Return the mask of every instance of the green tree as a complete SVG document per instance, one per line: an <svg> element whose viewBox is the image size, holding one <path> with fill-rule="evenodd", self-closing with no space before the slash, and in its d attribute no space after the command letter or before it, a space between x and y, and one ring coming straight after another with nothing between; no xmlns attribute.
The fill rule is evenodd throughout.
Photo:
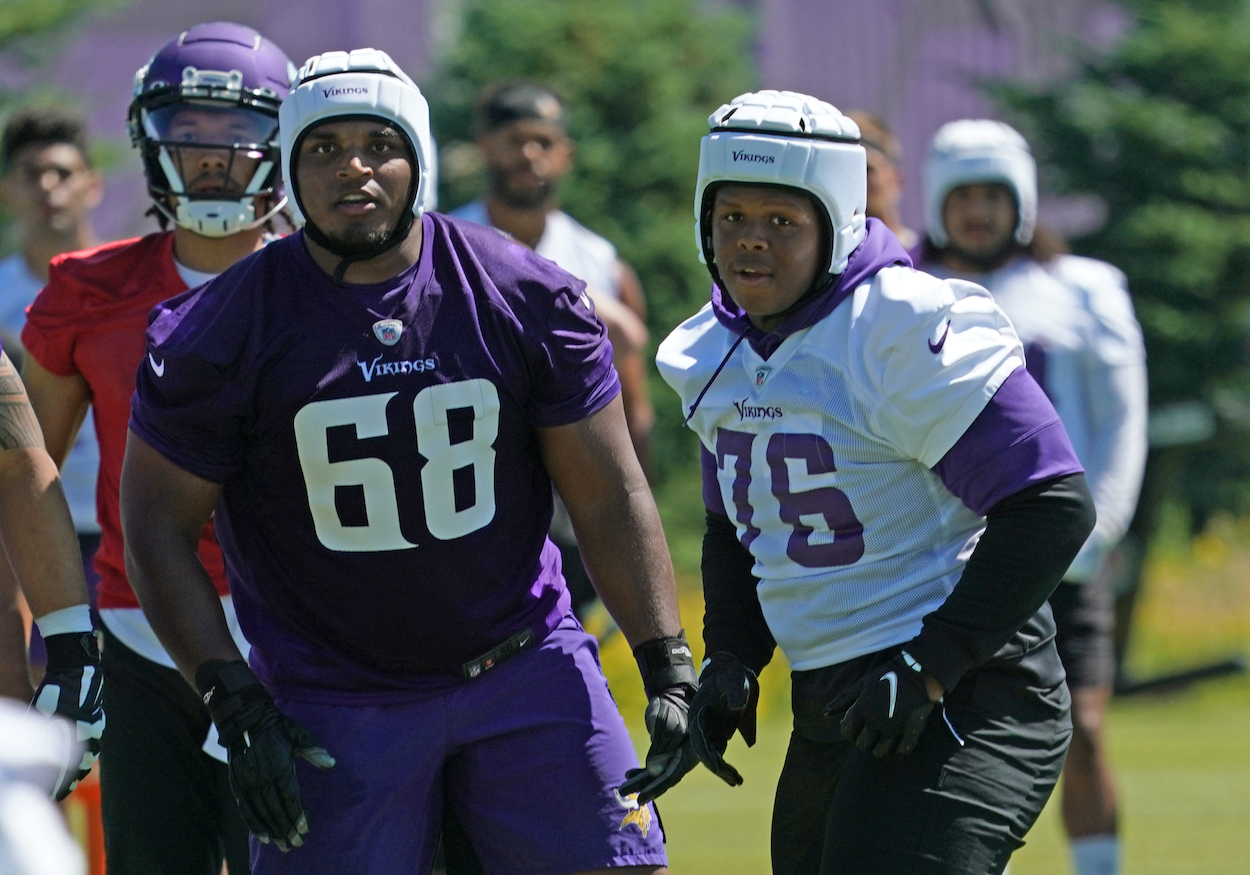
<svg viewBox="0 0 1250 875"><path fill-rule="evenodd" d="M1249 510L1250 454L1246 448L1247 318L1250 313L1250 62L1250 4L1242 0L1123 0L1133 24L1109 53L1080 52L1075 76L1039 89L1013 85L993 87L1027 134L1041 161L1043 186L1054 192L1096 195L1107 207L1105 226L1074 243L1076 251L1113 262L1127 273L1148 348L1152 407L1198 399L1222 414L1216 437L1201 447L1152 454L1154 479L1146 493L1159 486L1196 510L1199 520L1215 507Z"/></svg>
<svg viewBox="0 0 1250 875"><path fill-rule="evenodd" d="M735 7L716 9L694 0L638 0L632 3L605 3L600 0L464 0L455 23L458 34L444 50L425 89L430 99L434 130L442 152L441 207L449 210L477 195L482 183L472 159L472 108L482 88L499 80L528 79L552 85L567 102L571 135L578 144L576 167L562 188L562 206L577 219L614 242L623 257L637 269L649 297L653 338L658 339L707 300L710 281L695 252L692 205L700 139L707 131L708 114L753 84L751 20ZM684 432L675 396L656 379L652 390L659 414L654 453L661 482L696 467L694 438Z"/></svg>
<svg viewBox="0 0 1250 875"><path fill-rule="evenodd" d="M130 0L0 0L0 56L21 66L45 56L51 40L63 34L68 25L90 12L112 6L122 5ZM0 79L0 107L22 97L21 90L13 88Z"/></svg>

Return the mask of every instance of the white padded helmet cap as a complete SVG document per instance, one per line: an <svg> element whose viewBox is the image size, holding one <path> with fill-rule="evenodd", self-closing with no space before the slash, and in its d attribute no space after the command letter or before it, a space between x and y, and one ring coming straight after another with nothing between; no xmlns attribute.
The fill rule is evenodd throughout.
<svg viewBox="0 0 1250 875"><path fill-rule="evenodd" d="M996 182L1007 185L1015 197L1018 209L1017 223L1014 235L1017 242L1024 246L1032 240L1037 214L1037 168L1027 142L1014 128L1002 122L991 120L960 120L945 124L935 134L926 159L924 179L925 208L928 236L938 248L946 246L950 241L941 217L945 200L953 189L961 185Z"/></svg>
<svg viewBox="0 0 1250 875"><path fill-rule="evenodd" d="M413 149L419 175L412 211L419 218L432 195L431 186L434 180L432 143L427 102L414 82L383 51L366 48L345 52L329 52L310 58L299 71L290 92L280 105L279 116L283 177L291 194L290 203L298 224L305 221L292 168L293 152L303 134L314 125L336 117L374 116L394 124L407 138Z"/></svg>
<svg viewBox="0 0 1250 875"><path fill-rule="evenodd" d="M855 123L824 101L796 92L768 90L740 95L708 117L712 131L702 139L695 196L696 240L702 261L712 262L711 229L702 227L710 205L703 203L709 186L726 182L768 184L795 188L810 193L824 209L831 234L828 273L841 274L851 253L866 234L866 154L859 142L859 130Z"/></svg>

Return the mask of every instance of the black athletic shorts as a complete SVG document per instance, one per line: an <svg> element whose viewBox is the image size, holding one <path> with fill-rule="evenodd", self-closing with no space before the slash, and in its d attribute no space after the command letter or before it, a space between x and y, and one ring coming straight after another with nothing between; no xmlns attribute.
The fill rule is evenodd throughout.
<svg viewBox="0 0 1250 875"><path fill-rule="evenodd" d="M823 708L851 683L898 652L897 647L828 668L793 673L794 729L776 794L772 828L773 875L983 875L1001 872L1042 810L1059 777L1071 735L1070 701L1049 636L1036 651L1009 663L990 664L970 672L945 698L945 709L935 708L915 750L908 757L880 760L841 739L839 727L822 715Z"/></svg>
<svg viewBox="0 0 1250 875"><path fill-rule="evenodd" d="M201 750L211 720L198 695L177 671L148 660L121 643L105 626L102 659L105 679L103 700L107 721L101 742L100 775L107 875L220 875L223 859L228 862L230 875L248 875L248 835L229 786L227 766Z"/></svg>
<svg viewBox="0 0 1250 875"><path fill-rule="evenodd" d="M1056 627L1056 646L1067 675L1069 688L1112 686L1115 676L1114 633L1114 597L1109 580L1082 584L1061 583L1049 600L1053 611Z"/></svg>

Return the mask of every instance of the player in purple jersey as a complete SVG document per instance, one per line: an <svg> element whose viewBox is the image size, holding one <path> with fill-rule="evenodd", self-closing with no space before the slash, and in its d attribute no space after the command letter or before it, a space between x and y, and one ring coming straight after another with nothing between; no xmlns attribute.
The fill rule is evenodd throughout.
<svg viewBox="0 0 1250 875"><path fill-rule="evenodd" d="M417 87L382 52L366 49L316 56L306 63L280 113L284 174L304 228L154 312L133 405L121 500L132 581L154 626L183 673L202 692L227 747L235 796L255 836L254 871L397 873L429 868L443 805L453 805L486 871L587 872L618 868L665 872L662 831L648 802L691 766L684 721L696 678L680 626L672 573L657 513L630 445L606 337L579 280L489 229L424 212L430 144L427 106ZM654 741L634 797L617 789L637 760L598 665L595 644L571 615L555 549L547 539L553 482L566 501L600 593L634 648L650 699L646 719ZM241 624L253 646L248 667L231 641L189 536L213 513Z"/></svg>
<svg viewBox="0 0 1250 875"><path fill-rule="evenodd" d="M86 614L87 590L72 520L55 465L45 448L42 434L21 381L7 355L0 348L0 535L17 581L25 593L34 616L38 616L49 654L49 666L33 699L33 707L47 716L58 715L76 724L76 734L67 728L62 746L74 761L62 763L54 790L57 800L65 797L88 772L98 757L100 738L105 727L99 654L94 635L71 628L78 611L60 608L66 604L82 605L81 613ZM24 632L14 613L3 612L5 638L24 643ZM29 679L8 682L19 696L29 690ZM24 651L14 662L24 671L26 662Z"/></svg>
<svg viewBox="0 0 1250 875"><path fill-rule="evenodd" d="M794 731L777 789L772 828L773 872L837 875L1000 873L1054 788L1071 731L1068 694L1055 650L1048 597L1093 525L1092 502L1078 461L1056 413L1025 369L1020 341L984 289L916 272L894 234L881 221L865 218L865 154L856 125L828 104L800 93L765 91L741 96L713 113L701 150L695 205L699 245L714 282L711 302L663 341L656 359L702 443L707 528L703 549L706 659L689 717L691 743L703 763L732 786L743 781L723 755L734 732L754 742L757 674L780 645L792 665Z"/></svg>

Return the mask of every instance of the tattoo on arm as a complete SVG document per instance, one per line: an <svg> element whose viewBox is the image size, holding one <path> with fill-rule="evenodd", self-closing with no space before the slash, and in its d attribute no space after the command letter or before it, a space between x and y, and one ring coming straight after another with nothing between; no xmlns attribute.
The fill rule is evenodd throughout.
<svg viewBox="0 0 1250 875"><path fill-rule="evenodd" d="M0 449L6 450L43 446L43 437L37 420L32 410L23 385L7 354L0 352Z"/></svg>

